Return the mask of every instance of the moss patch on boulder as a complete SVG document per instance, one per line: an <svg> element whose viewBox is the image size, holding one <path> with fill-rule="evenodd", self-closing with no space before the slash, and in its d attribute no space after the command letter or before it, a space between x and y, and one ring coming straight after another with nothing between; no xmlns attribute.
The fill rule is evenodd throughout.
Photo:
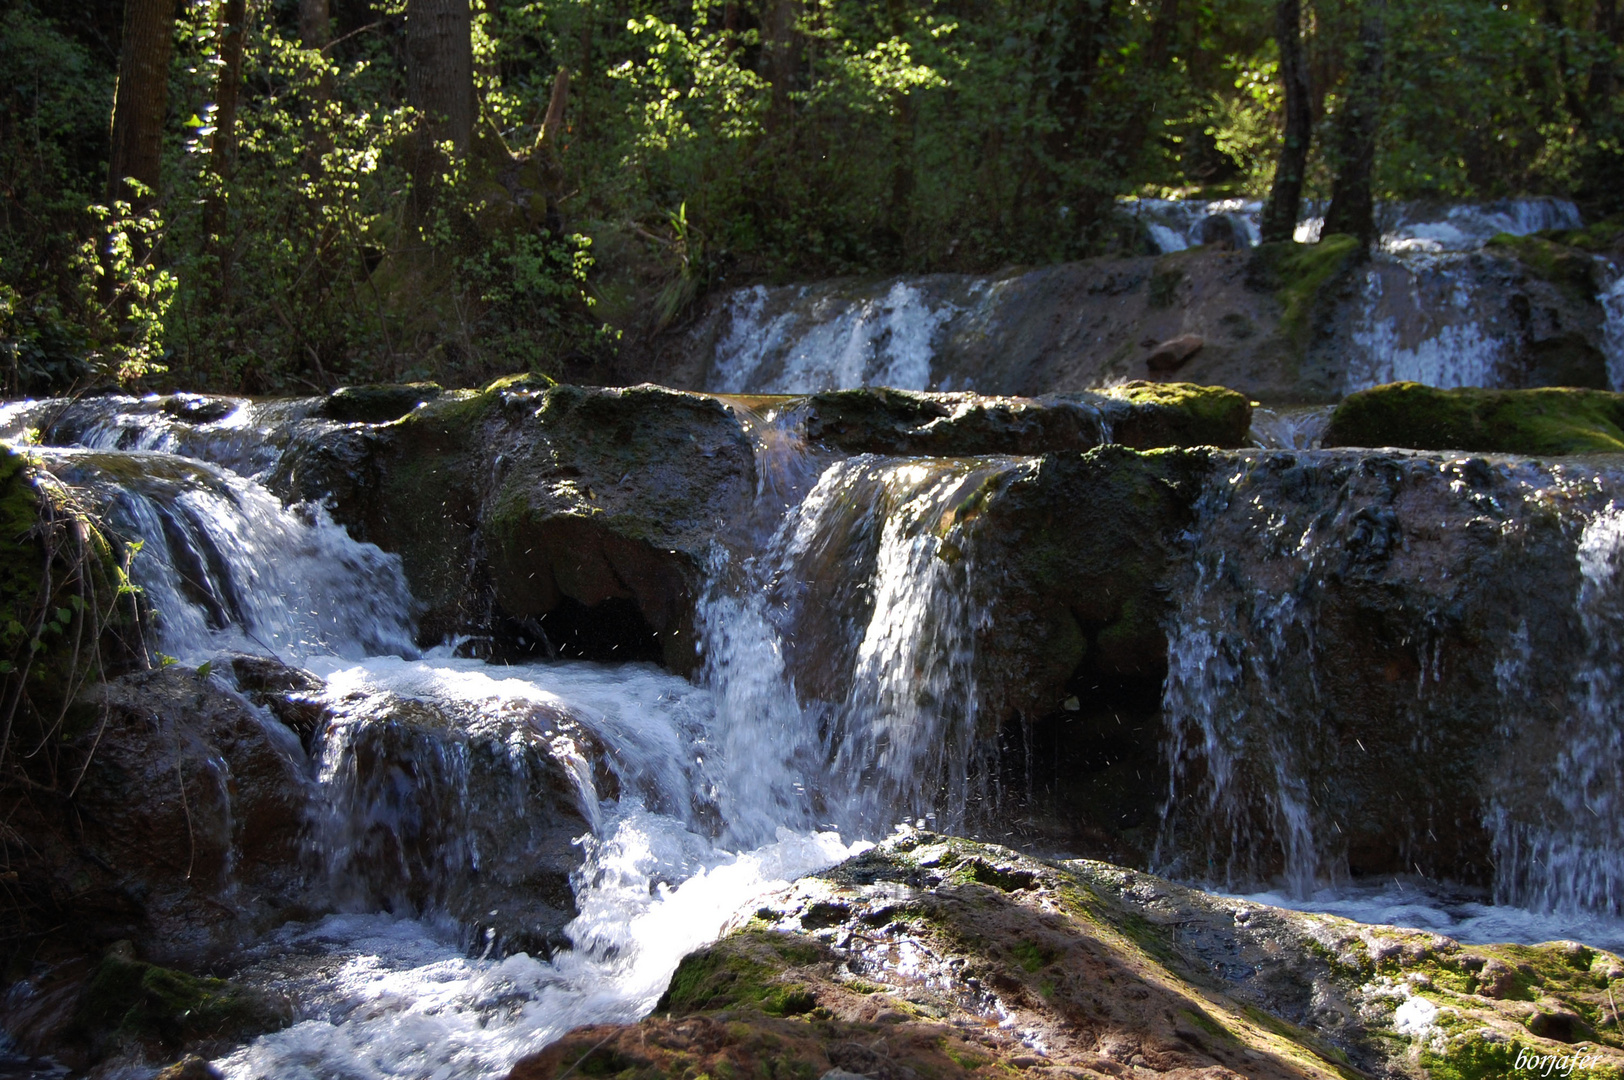
<svg viewBox="0 0 1624 1080"><path fill-rule="evenodd" d="M1252 253L1247 276L1255 287L1274 292L1281 305L1280 330L1301 347L1305 342L1313 310L1322 290L1364 258L1364 250L1355 237L1332 233L1313 245L1287 241L1259 244Z"/></svg>
<svg viewBox="0 0 1624 1080"><path fill-rule="evenodd" d="M1137 449L1207 446L1238 448L1248 444L1252 405L1246 396L1224 387L1175 382L1132 381L1100 392L1109 401L1123 402L1132 407L1127 412L1111 414L1111 440Z"/></svg>
<svg viewBox="0 0 1624 1080"><path fill-rule="evenodd" d="M196 976L136 960L125 942L125 947L112 949L86 984L74 1024L81 1037L107 1050L118 1043L133 1043L172 1054L190 1045L231 1043L286 1026L293 1019L286 1003L222 979Z"/></svg>
<svg viewBox="0 0 1624 1080"><path fill-rule="evenodd" d="M1524 390L1439 389L1403 381L1351 394L1334 411L1324 441L1325 446L1400 447L1427 450L1458 450L1535 455L1557 455L1602 452L1624 452L1624 395L1598 390L1570 388L1540 388Z"/></svg>
<svg viewBox="0 0 1624 1080"><path fill-rule="evenodd" d="M1486 246L1487 251L1514 257L1533 275L1556 286L1580 301L1590 301L1596 293L1595 263L1590 255L1563 242L1536 235L1519 236L1503 233L1490 238Z"/></svg>

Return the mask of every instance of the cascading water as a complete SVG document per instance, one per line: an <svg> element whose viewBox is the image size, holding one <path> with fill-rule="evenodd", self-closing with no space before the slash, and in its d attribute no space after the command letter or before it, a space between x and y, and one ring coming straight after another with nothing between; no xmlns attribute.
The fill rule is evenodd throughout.
<svg viewBox="0 0 1624 1080"><path fill-rule="evenodd" d="M756 424L762 552L719 553L700 615L706 669L700 686L644 665L548 664L496 669L438 648L418 656L399 558L354 541L317 506L287 507L233 467L265 473L309 413L308 405L240 406L222 415L176 418L151 404L122 401L51 414L18 406L5 419L16 431L48 425L101 449L37 449L47 468L101 506L119 534L144 541L132 570L157 616L155 649L195 665L226 651L266 654L302 665L326 681L314 698L326 717L314 736L309 859L336 914L310 925L290 925L248 950L238 979L296 996L299 1021L218 1062L229 1078L493 1076L578 1024L636 1019L651 1007L682 955L713 937L750 897L845 857L904 817L963 820L977 700L969 668L976 619L966 597L975 559L954 512L997 462L905 462L868 456L831 462L805 453L791 419ZM824 581L844 581L837 659L819 672L805 644L825 614L808 592ZM559 856L568 847L571 830L585 859Z"/></svg>
<svg viewBox="0 0 1624 1080"><path fill-rule="evenodd" d="M1500 902L1550 911L1624 914L1624 575L1624 511L1611 503L1586 522L1575 552L1582 577L1575 604L1583 630L1584 654L1572 680L1570 709L1559 735L1537 815L1519 814L1508 806L1495 806L1492 818L1497 868L1496 895ZM1525 661L1506 671L1514 703Z"/></svg>
<svg viewBox="0 0 1624 1080"><path fill-rule="evenodd" d="M1624 540L1624 475L1604 464L1573 468L1401 455L1367 457L1328 451L1243 459L1215 473L1198 503L1188 579L1171 630L1163 707L1170 781L1156 861L1166 872L1243 890L1273 881L1282 889L1260 899L1475 934L1524 935L1584 925L1601 940L1616 940L1624 879L1621 836L1624 603L1616 573ZM1481 872L1504 910L1467 898L1451 917L1414 887L1428 861L1472 845L1486 832L1493 864ZM1573 568L1515 588L1572 589L1574 603L1563 621L1534 632L1514 614L1533 607L1512 590L1519 560L1533 550L1570 552ZM1500 714L1468 720L1451 702L1467 693L1487 693ZM1386 892L1347 888L1350 870L1369 877L1374 872L1411 881ZM1409 849L1382 850L1375 834L1411 837ZM1402 602L1391 591L1399 578L1420 584ZM1368 660L1345 656L1349 647L1368 650Z"/></svg>
<svg viewBox="0 0 1624 1080"><path fill-rule="evenodd" d="M1327 372L1265 373L1249 354L1258 344L1256 324L1281 317L1258 309L1242 256L1213 256L1196 263L1163 259L1153 265L1108 259L983 277L944 274L780 287L752 286L726 295L692 340L703 361L696 385L721 393L809 393L866 386L1024 394L1109 385L1136 378L1166 378L1145 366L1157 342L1190 334L1203 338L1204 358L1232 349L1236 356L1218 379L1260 380L1251 392L1286 400L1296 391L1314 401L1400 379L1440 386L1619 385L1619 335L1624 303L1604 289L1608 328L1602 333L1588 304L1568 310L1541 292L1540 271L1525 274L1511 251L1486 246L1497 235L1525 236L1544 230L1577 228L1582 222L1573 203L1533 197L1478 205L1397 205L1381 208L1382 250L1355 274L1357 294L1340 300L1329 342L1296 334L1280 344L1288 353L1330 349ZM1119 210L1139 220L1164 256L1220 238L1244 249L1257 245L1260 203L1239 201L1129 200ZM1309 218L1298 229L1299 241L1316 241L1319 221ZM1603 372L1596 350L1603 337L1612 366ZM1617 269L1598 257L1599 275L1611 281Z"/></svg>
<svg viewBox="0 0 1624 1080"><path fill-rule="evenodd" d="M776 818L806 813L847 835L881 833L898 819L941 815L942 824L963 822L977 700L971 664L979 617L968 599L973 562L952 513L1000 464L898 461L863 455L831 464L758 554L743 557L737 576L719 566L701 608L706 682L715 690L729 761L764 773L776 794ZM747 818L736 813L727 815L737 828Z"/></svg>

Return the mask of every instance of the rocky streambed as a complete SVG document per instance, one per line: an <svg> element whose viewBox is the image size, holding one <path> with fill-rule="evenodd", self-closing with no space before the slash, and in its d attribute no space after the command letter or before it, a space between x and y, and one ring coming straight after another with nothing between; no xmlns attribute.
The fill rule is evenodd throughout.
<svg viewBox="0 0 1624 1080"><path fill-rule="evenodd" d="M1252 403L1232 391L1158 382L1026 399L862 389L797 397L723 397L653 388L585 389L517 378L475 392L390 386L284 403L184 396L11 404L0 423L31 440L32 470L95 514L116 546L144 541L130 564L145 642L65 716L63 761L83 772L74 791L18 800L6 843L18 904L4 1025L22 1051L81 1068L148 1070L196 1049L231 1076L456 1076L519 1076L854 1072L882 1079L1016 1068L1100 1074L1513 1076L1518 1054L1596 1053L1577 1075L1618 1075L1618 1016L1609 1014L1624 883L1624 749L1618 737L1622 459L1454 449L1249 449ZM1234 896L1272 887L1283 904L1325 907L1394 879L1431 900L1403 916L1443 932L1381 929ZM1617 426L1605 393L1561 414L1562 431ZM1499 911L1527 911L1512 946L1481 944ZM17 535L12 561L35 558L32 535Z"/></svg>

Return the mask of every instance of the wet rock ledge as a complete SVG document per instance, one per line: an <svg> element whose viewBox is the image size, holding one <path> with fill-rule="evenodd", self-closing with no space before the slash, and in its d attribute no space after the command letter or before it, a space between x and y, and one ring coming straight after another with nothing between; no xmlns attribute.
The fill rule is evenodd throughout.
<svg viewBox="0 0 1624 1080"><path fill-rule="evenodd" d="M556 1080L569 1074L645 1080L674 1076L869 1077L875 1080L1026 1075L1068 1080L1157 1076L1208 1080L1387 1077L1508 1078L1519 1074L1517 1061L1572 1061L1568 1075L1603 1080L1624 1076L1624 1043L1608 992L1624 979L1624 960L1568 941L1536 946L1465 946L1442 936L1277 909L1215 896L1101 862L1033 860L998 847L922 832L909 832L773 896L717 943L685 957L652 1015L636 1025L583 1027L514 1067L509 1080Z"/></svg>

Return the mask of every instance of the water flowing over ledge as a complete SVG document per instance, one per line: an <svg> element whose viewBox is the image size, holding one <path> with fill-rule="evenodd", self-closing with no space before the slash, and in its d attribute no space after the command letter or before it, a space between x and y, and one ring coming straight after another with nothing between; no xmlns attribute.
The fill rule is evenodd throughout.
<svg viewBox="0 0 1624 1080"><path fill-rule="evenodd" d="M1580 227L1577 209L1556 199L1527 199L1480 205L1390 207L1381 251L1361 266L1336 242L1301 249L1280 267L1281 252L1255 247L1257 203L1140 200L1123 205L1148 228L1162 255L1112 258L986 275L935 274L734 290L714 298L691 328L658 349L660 379L716 393L799 394L862 386L1027 395L1102 387L1133 379L1167 377L1161 364L1172 362L1180 378L1232 387L1266 402L1323 402L1381 383L1407 379L1442 387L1569 385L1618 387L1620 313L1611 298L1621 271L1616 258L1566 250L1533 234ZM1193 339L1197 351L1159 360L1164 343ZM1197 249L1214 219L1226 226ZM1298 239L1318 238L1311 220Z"/></svg>
<svg viewBox="0 0 1624 1080"><path fill-rule="evenodd" d="M164 400L9 406L5 423L102 448L40 448L44 465L145 541L134 569L158 612L155 648L185 661L180 675L243 705L294 776L303 820L304 905L325 917L291 924L250 946L236 976L294 995L299 1020L221 1062L229 1076L495 1076L573 1027L646 1014L683 955L713 938L756 899L887 837L899 821L993 832L1032 827L1044 812L1086 816L1151 804L1151 816L1108 841L1187 879L1250 890L1273 884L1292 904L1410 913L1470 939L1556 930L1616 941L1621 884L1616 579L1624 478L1615 462L1552 464L1435 453L1167 450L1139 454L1118 446L1016 455L952 453L940 457L844 450L807 402L718 401L654 390L494 393L416 410L407 421L349 425L314 419L311 404L234 404L213 418L177 416ZM514 657L495 665L465 654L508 640L491 627L502 619L545 641L559 610L653 624L658 604L686 601L666 625L692 628L693 680L646 662L609 663ZM582 411L609 442L646 454L643 468L705 471L704 497L686 517L702 540L691 592L638 582L653 564L634 500L612 501L636 480L607 450L606 465L579 455L575 427ZM387 469L421 466L407 475L478 541L453 558L394 542L392 551L333 522L390 524L368 501L391 497ZM444 566L472 575L490 597L485 620L449 644L421 640L421 602L406 584ZM276 658L309 670L292 693L265 694L195 667L230 651ZM383 477L345 489L344 499L283 503L290 460L312 475ZM1459 893L1372 894L1369 880L1409 872L1472 878ZM584 553L602 550L624 593L582 584ZM1099 788L1067 797L1061 775L1088 753ZM662 533L656 554L675 556L687 537ZM655 415L658 442L642 439L634 417ZM504 542L528 557L492 571ZM1055 847L1094 833L1029 834ZM569 544L546 548L549 527L569 525ZM342 460L346 473L317 474L309 463ZM511 568L551 577L550 595Z"/></svg>

